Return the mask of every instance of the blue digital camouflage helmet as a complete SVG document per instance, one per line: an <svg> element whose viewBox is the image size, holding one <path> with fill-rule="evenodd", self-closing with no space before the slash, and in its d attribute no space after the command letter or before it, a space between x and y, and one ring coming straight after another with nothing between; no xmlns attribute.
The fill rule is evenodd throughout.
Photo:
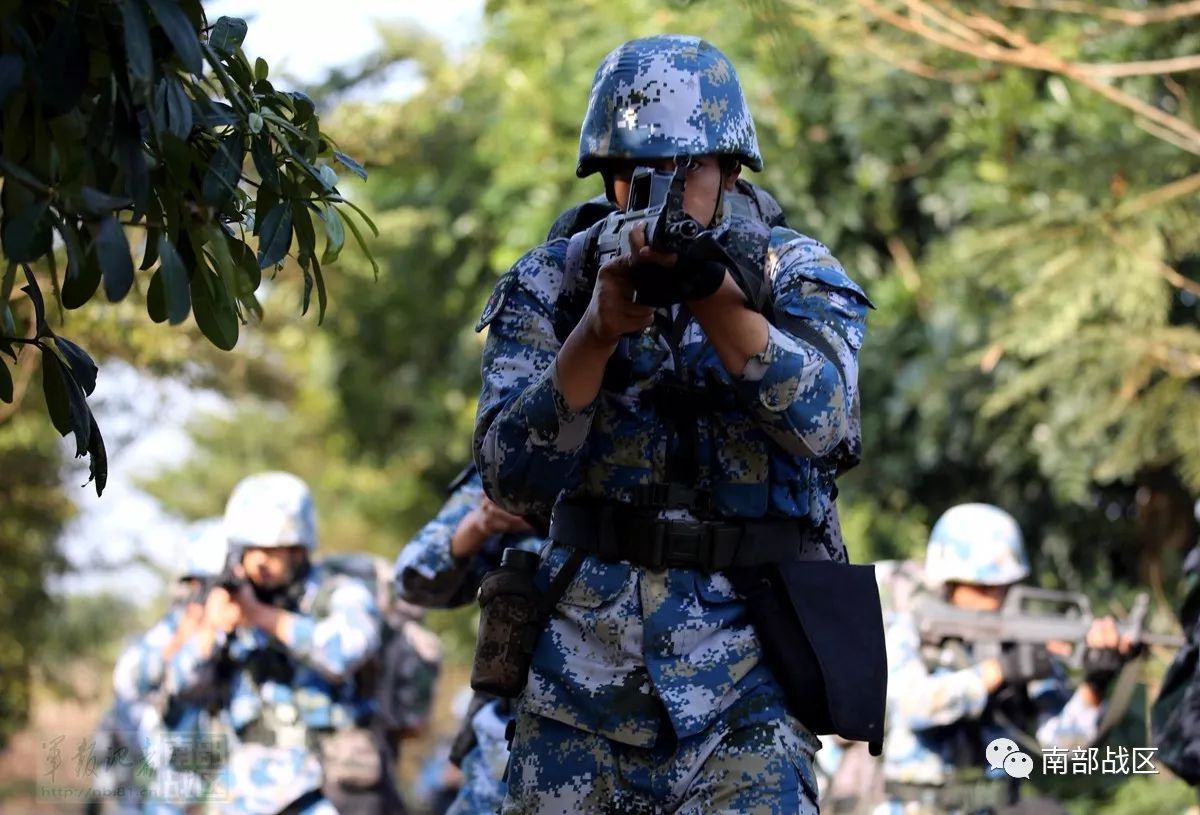
<svg viewBox="0 0 1200 815"><path fill-rule="evenodd" d="M762 170L762 160L752 119L736 71L727 57L712 44L695 36L660 35L626 42L605 56L595 75L581 131L577 175L583 178L599 170L599 162L610 159L657 159L714 154L732 155L754 171Z"/></svg>
<svg viewBox="0 0 1200 815"><path fill-rule="evenodd" d="M1021 532L1015 519L1002 509L989 504L969 503L951 507L937 521L931 533L926 552L925 573L926 580L933 583L958 582L992 586L1008 585L1025 579L1030 575L1030 569Z"/></svg>

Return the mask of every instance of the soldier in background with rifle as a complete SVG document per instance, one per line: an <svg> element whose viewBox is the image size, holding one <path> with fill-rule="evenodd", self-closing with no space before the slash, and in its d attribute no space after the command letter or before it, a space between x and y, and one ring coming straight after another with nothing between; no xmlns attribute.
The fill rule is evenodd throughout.
<svg viewBox="0 0 1200 815"><path fill-rule="evenodd" d="M1095 619L1077 595L1039 592L1019 585L1031 572L1018 525L1008 513L985 503L951 507L934 525L923 568L912 562L876 564L884 601L888 654L888 722L882 771L846 756L823 808L830 812L905 815L940 813L1064 812L1058 805L1046 800L1026 801L1017 809L1018 781L990 768L985 748L995 738L1011 738L1036 761L1041 745L1068 748L1090 744L1099 736L1107 687L1141 642L1147 641L1136 618L1120 625L1111 617ZM1060 656L1069 657L1083 670L1084 681L1072 692ZM1034 613L1031 602L1054 605L1052 612Z"/></svg>

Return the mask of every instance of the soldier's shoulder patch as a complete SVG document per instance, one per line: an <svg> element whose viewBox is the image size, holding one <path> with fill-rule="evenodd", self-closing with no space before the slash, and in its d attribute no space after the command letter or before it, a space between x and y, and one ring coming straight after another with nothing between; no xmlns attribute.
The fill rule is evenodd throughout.
<svg viewBox="0 0 1200 815"><path fill-rule="evenodd" d="M546 305L552 306L557 296L558 289L561 285L567 245L567 239L555 239L526 253L498 281L475 327L476 332L482 331L501 313L506 303L518 286L523 286Z"/></svg>

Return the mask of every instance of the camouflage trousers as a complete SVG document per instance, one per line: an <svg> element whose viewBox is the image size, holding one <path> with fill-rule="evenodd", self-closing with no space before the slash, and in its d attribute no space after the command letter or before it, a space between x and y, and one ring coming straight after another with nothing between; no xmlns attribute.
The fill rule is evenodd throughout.
<svg viewBox="0 0 1200 815"><path fill-rule="evenodd" d="M818 740L780 706L774 718L734 727L725 715L702 733L682 739L659 737L659 744L649 748L632 747L534 714L518 711L507 789L503 815L609 815L738 813L742 815L818 815L817 788L812 763Z"/></svg>
<svg viewBox="0 0 1200 815"><path fill-rule="evenodd" d="M504 772L509 759L509 753L505 730L512 717L510 713L497 713L495 702L484 706L476 714L471 724L476 735L476 744L463 758L461 766L464 782L462 787L446 815L473 815L498 812L505 797L507 788L504 778Z"/></svg>

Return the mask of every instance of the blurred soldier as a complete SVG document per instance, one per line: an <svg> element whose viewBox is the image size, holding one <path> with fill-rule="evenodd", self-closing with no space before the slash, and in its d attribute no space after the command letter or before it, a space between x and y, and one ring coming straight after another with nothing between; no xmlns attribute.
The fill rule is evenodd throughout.
<svg viewBox="0 0 1200 815"><path fill-rule="evenodd" d="M411 602L434 608L452 608L474 601L483 575L497 567L504 549L511 547L537 552L544 542L524 519L503 510L484 495L481 481L475 467L470 467L451 484L451 496L434 519L427 523L400 553L395 566L396 585L401 596ZM505 730L512 717L510 700L491 698L478 693L464 715L463 728L451 749L450 760L463 770L463 784L449 812L458 815L498 811L507 789L502 777L509 758Z"/></svg>
<svg viewBox="0 0 1200 815"><path fill-rule="evenodd" d="M990 769L985 749L994 738L1010 737L1026 752L1039 746L1069 748L1088 744L1096 737L1105 689L1123 663L1120 638L1113 618L1097 619L1088 632L1084 682L1071 693L1062 664L1043 645L1013 650L980 662L970 660L970 644L948 643L940 647L922 643L913 611L916 598L925 590L939 592L952 605L982 612L998 612L1011 585L1028 579L1030 570L1018 524L1007 512L988 504L965 504L952 507L935 524L928 543L923 574L916 564L879 564L878 575L889 588L885 615L889 665L888 723L883 770L886 802L874 810L877 815L906 815L963 810L963 801L973 801L974 811L997 811L1014 802L1016 781ZM1023 731L1034 729L1036 744Z"/></svg>
<svg viewBox="0 0 1200 815"><path fill-rule="evenodd" d="M628 42L609 54L597 71L581 135L578 175L602 174L608 199L626 209L632 172L639 165L686 173L683 207L727 254L678 258L642 252L641 232L632 236L633 252L596 268L588 241L550 241L529 253L500 281L479 323L488 329L474 453L488 494L508 512L552 517L551 538L536 578L550 610L518 707L504 812L816 812L816 787L811 765L819 741L785 709L784 689L765 664L744 603L723 571L803 558L846 561L833 499L833 477L857 458L857 359L869 301L824 247L813 239L729 212L726 200L742 167L762 168L752 121L732 63L711 44L692 37L660 36ZM658 307L633 300L638 275L654 291Z"/></svg>
<svg viewBox="0 0 1200 815"><path fill-rule="evenodd" d="M247 477L234 490L225 509L225 529L237 571L245 579L233 592L219 587L210 592L204 614L211 624L181 646L171 666L182 691L209 682L227 690L229 719L238 736L227 770L228 796L220 811L243 813L392 813L400 810L400 802L384 766L383 747L370 728L374 705L357 672L375 656L380 646L380 618L373 593L358 581L341 575L327 576L310 562L317 545L316 518L311 494L305 482L288 473L270 472ZM216 632L229 632L223 646Z"/></svg>
<svg viewBox="0 0 1200 815"><path fill-rule="evenodd" d="M220 703L208 687L199 687L186 694L171 694L167 668L180 646L203 625L205 589L224 569L227 557L227 545L220 519L211 519L193 524L184 540L184 569L176 583L170 587L171 601L165 616L122 653L115 666L113 684L121 728L130 728L120 740L125 750L119 761L104 761L105 766L153 769L154 779L125 779L123 783L148 782L144 811L156 813L182 813L187 802L203 799L207 779L203 774L220 768L183 765L198 754L190 747L220 747L224 744L217 720ZM151 768L149 757L166 759Z"/></svg>

